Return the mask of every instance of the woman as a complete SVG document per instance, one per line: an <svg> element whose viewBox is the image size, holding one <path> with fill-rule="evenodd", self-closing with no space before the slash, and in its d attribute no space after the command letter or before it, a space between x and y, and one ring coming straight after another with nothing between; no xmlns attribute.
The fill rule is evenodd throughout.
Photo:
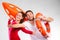
<svg viewBox="0 0 60 40"><path fill-rule="evenodd" d="M22 24L24 20L25 15L24 14L23 12L19 12L16 16L15 20L14 18L11 14L9 21L8 22L9 32L10 40L21 40L18 35L18 31L21 30L26 33L31 34L33 34L33 32L25 29L24 25Z"/></svg>

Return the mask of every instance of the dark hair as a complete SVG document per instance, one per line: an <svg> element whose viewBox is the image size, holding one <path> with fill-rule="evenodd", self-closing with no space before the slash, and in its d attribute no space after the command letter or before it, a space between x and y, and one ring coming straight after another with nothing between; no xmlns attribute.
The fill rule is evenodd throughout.
<svg viewBox="0 0 60 40"><path fill-rule="evenodd" d="M28 10L27 9L26 14L29 12L33 13L32 14L34 13L30 10Z"/></svg>
<svg viewBox="0 0 60 40"><path fill-rule="evenodd" d="M26 16L24 12L18 12L22 14L23 19L20 20L20 23L23 23L24 21L25 16Z"/></svg>

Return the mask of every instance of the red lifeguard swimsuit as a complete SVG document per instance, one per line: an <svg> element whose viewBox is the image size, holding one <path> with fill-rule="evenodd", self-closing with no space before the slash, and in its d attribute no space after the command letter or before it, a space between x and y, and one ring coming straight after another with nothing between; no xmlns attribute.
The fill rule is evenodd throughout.
<svg viewBox="0 0 60 40"><path fill-rule="evenodd" d="M21 40L18 35L18 31L21 30L26 33L31 34L34 32L27 30L24 28L9 28L9 40ZM10 24L16 24L16 21L14 20L11 21L10 19L8 22L8 26Z"/></svg>

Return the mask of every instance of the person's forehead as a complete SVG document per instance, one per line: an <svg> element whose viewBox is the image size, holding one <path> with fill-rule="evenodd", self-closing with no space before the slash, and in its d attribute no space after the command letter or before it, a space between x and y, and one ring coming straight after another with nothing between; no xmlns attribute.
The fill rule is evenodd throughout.
<svg viewBox="0 0 60 40"><path fill-rule="evenodd" d="M32 14L32 12L28 12L27 14Z"/></svg>

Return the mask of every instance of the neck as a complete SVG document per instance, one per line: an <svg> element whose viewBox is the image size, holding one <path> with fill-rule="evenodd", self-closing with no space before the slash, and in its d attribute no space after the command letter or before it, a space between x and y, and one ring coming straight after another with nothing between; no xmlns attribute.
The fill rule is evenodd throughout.
<svg viewBox="0 0 60 40"><path fill-rule="evenodd" d="M34 20L33 20L29 22L32 23L30 24L34 25Z"/></svg>

